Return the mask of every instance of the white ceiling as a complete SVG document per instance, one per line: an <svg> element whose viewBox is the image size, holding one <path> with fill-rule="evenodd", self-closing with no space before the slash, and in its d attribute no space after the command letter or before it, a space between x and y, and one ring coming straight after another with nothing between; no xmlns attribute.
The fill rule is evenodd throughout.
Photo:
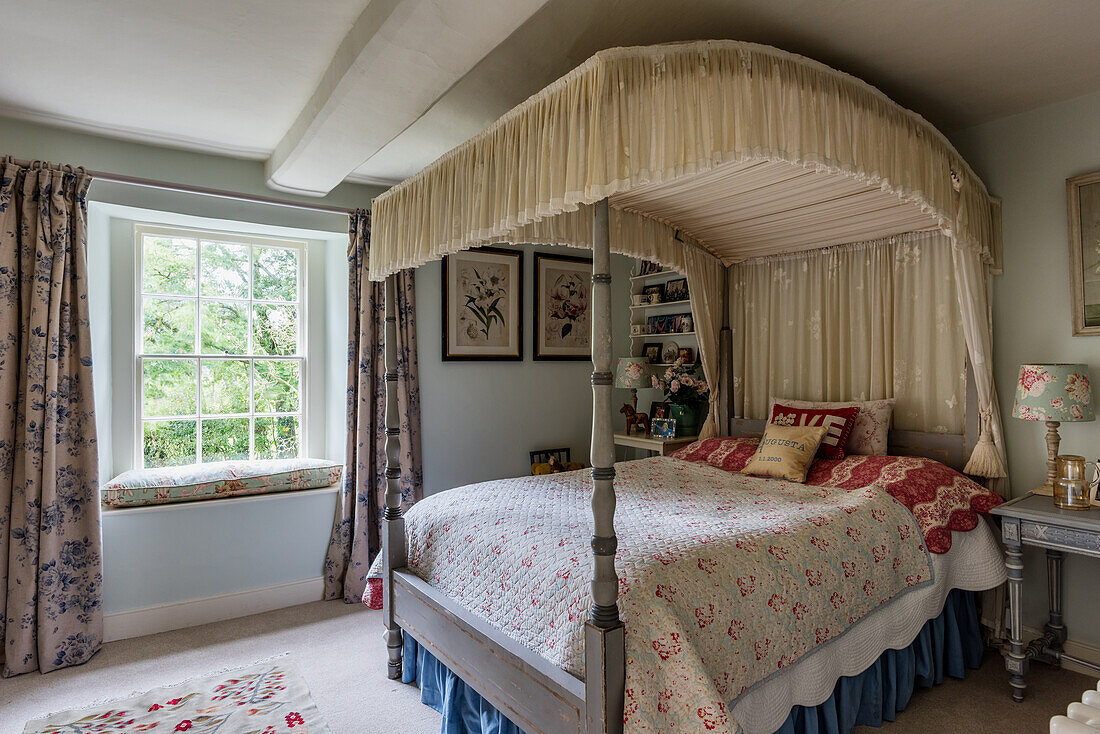
<svg viewBox="0 0 1100 734"><path fill-rule="evenodd" d="M125 138L268 161L269 183L278 188L321 195L343 179L392 182L414 173L601 48L704 38L730 38L766 43L806 55L863 78L947 132L1100 89L1100 3L1095 0L468 0L176 0L0 0L0 114Z"/></svg>

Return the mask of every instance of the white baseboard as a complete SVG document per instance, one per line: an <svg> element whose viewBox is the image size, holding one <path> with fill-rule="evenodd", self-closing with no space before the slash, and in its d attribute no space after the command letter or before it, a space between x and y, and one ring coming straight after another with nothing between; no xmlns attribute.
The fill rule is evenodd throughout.
<svg viewBox="0 0 1100 734"><path fill-rule="evenodd" d="M323 576L203 598L188 600L104 615L104 641L108 642L142 636L250 615L320 600L323 595Z"/></svg>

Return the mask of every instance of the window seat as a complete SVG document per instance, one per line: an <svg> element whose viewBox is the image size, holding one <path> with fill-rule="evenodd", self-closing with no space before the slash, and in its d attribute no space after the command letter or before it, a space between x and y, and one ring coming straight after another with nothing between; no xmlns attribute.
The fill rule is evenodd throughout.
<svg viewBox="0 0 1100 734"><path fill-rule="evenodd" d="M106 507L132 507L196 501L320 488L339 483L343 468L341 464L321 459L290 459L282 460L214 462L194 465L132 470L118 475L104 486L101 493L101 502Z"/></svg>

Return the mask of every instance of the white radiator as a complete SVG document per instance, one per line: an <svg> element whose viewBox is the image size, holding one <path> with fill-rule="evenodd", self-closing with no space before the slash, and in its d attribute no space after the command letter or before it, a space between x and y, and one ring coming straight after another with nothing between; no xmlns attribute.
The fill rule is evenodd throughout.
<svg viewBox="0 0 1100 734"><path fill-rule="evenodd" d="M1054 716L1050 721L1050 734L1100 734L1100 681L1097 685L1098 690L1088 690L1083 693L1081 702L1069 703L1066 716Z"/></svg>

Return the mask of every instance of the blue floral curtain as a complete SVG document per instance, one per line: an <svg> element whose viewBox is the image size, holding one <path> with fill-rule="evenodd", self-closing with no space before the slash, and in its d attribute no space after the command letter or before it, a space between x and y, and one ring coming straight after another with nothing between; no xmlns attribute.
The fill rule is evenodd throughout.
<svg viewBox="0 0 1100 734"><path fill-rule="evenodd" d="M0 627L2 674L7 677L39 669L44 672L85 662L99 649L102 639L100 514L98 496L98 469L87 292L86 193L91 180L81 169L59 168L37 162L22 168L9 158L0 161Z"/></svg>
<svg viewBox="0 0 1100 734"><path fill-rule="evenodd" d="M347 410L347 449L343 487L337 507L324 570L326 599L342 598L349 603L358 603L362 599L370 564L381 548L381 520L386 488L385 473L384 284L368 280L370 214L360 210L351 215L349 234L349 324ZM420 401L415 324L414 273L408 269L396 275L398 367L398 388L403 503L406 507L422 497L422 472L420 426Z"/></svg>

